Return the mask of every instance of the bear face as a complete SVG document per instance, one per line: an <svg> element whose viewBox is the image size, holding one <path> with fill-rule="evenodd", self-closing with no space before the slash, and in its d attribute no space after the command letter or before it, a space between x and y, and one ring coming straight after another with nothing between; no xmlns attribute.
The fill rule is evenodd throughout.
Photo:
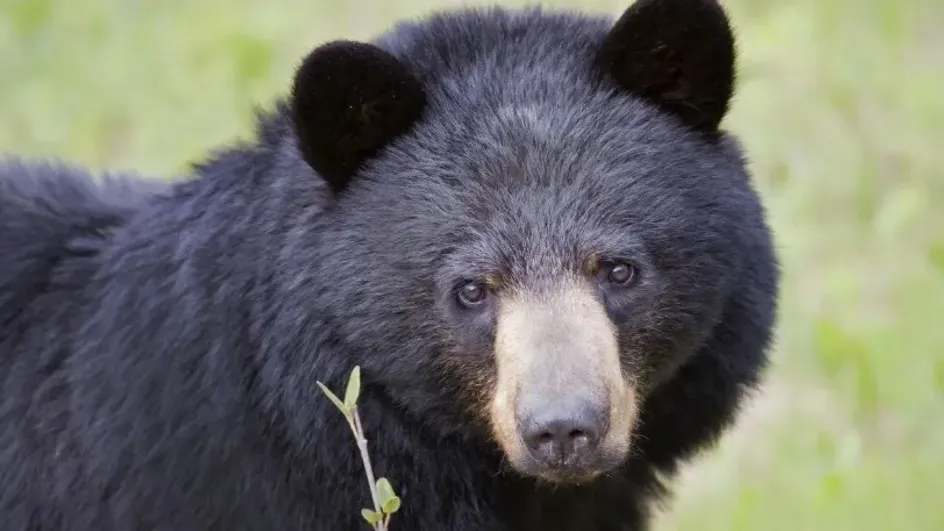
<svg viewBox="0 0 944 531"><path fill-rule="evenodd" d="M516 472L551 482L580 483L619 467L646 433L641 421L650 397L706 345L738 291L755 289L745 272L764 238L745 228L764 227L763 214L736 144L720 129L734 86L734 41L723 10L712 0L639 0L613 26L603 19L490 11L436 17L416 25L405 25L375 44L339 41L315 49L299 66L290 107L299 153L334 193L328 208L292 234L293 257L285 257L282 312L318 314L317 326L296 318L300 337L327 328L363 368L369 384L438 435L453 434L498 446ZM318 343L314 336L297 344Z"/></svg>

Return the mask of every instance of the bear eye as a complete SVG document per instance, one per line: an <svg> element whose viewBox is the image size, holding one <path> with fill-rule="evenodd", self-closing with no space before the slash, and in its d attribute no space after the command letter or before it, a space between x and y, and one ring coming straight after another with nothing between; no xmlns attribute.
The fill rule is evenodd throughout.
<svg viewBox="0 0 944 531"><path fill-rule="evenodd" d="M457 293L457 299L464 307L473 307L483 302L487 294L487 287L481 283L475 281L466 283L460 287Z"/></svg>
<svg viewBox="0 0 944 531"><path fill-rule="evenodd" d="M603 273L607 282L616 286L625 287L631 285L636 279L638 275L635 266L627 262L621 261L611 261L602 263L601 273Z"/></svg>

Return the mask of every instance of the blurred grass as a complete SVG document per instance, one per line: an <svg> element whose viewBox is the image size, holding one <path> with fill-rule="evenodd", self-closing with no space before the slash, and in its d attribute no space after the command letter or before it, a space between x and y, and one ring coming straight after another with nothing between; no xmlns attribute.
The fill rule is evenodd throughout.
<svg viewBox="0 0 944 531"><path fill-rule="evenodd" d="M934 0L726 0L740 37L742 86L727 125L742 136L769 208L783 258L785 283L775 367L768 388L747 411L739 428L685 473L677 498L660 520L660 530L944 530L944 249L944 4ZM169 178L208 149L248 134L254 104L265 104L287 90L294 65L310 47L333 37L366 38L386 28L394 18L420 16L431 8L459 4L442 0L346 0L202 0L0 0L0 152L62 157L97 168L132 169ZM618 13L629 1L574 0L555 4Z"/></svg>

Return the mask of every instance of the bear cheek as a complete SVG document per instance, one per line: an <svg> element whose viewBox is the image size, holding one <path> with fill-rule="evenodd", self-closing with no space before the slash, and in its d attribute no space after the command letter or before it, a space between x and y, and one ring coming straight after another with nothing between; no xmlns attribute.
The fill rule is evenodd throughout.
<svg viewBox="0 0 944 531"><path fill-rule="evenodd" d="M497 325L494 353L496 380L489 412L493 435L504 451L513 467L526 474L552 480L593 476L621 462L628 452L632 433L638 413L636 390L622 370L616 331L605 310L595 297L592 288L580 282L569 282L555 287L552 292L519 292L502 297Z"/></svg>

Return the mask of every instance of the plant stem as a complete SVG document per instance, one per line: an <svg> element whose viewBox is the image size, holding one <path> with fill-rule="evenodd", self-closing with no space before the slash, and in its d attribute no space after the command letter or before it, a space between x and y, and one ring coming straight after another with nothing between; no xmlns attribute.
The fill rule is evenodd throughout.
<svg viewBox="0 0 944 531"><path fill-rule="evenodd" d="M351 426L357 443L368 480L375 511L379 514L382 514L378 495L376 489L376 482L368 453L367 444L367 440L364 434L362 424L355 405L352 409L352 413L354 424ZM385 521L382 519L376 524L378 531L386 531L387 527Z"/></svg>

